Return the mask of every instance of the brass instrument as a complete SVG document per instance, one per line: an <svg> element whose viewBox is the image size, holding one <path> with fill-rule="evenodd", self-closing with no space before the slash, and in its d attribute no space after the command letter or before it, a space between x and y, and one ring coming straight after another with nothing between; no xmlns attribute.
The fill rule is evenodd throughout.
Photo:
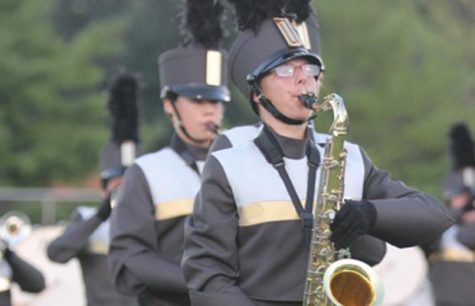
<svg viewBox="0 0 475 306"><path fill-rule="evenodd" d="M222 132L222 127L220 125L213 122L211 123L209 123L207 127L210 132L216 135L220 135Z"/></svg>
<svg viewBox="0 0 475 306"><path fill-rule="evenodd" d="M330 225L336 213L344 203L344 177L346 154L344 147L344 142L349 123L347 112L342 98L335 94L327 95L320 104L313 93L305 93L298 98L305 106L318 112L333 110L334 120L330 128L330 137L327 141L322 161L317 203L313 210L314 219L304 293L303 304L309 306L323 305L354 306L379 305L382 301L382 287L377 275L370 266L360 261L349 258L351 254L348 249L336 250L330 239L331 234Z"/></svg>
<svg viewBox="0 0 475 306"><path fill-rule="evenodd" d="M4 292L11 289L13 272L10 266L3 258L5 249L14 247L19 243L30 236L32 228L30 220L26 214L16 211L12 211L7 213L0 218L0 292Z"/></svg>
<svg viewBox="0 0 475 306"><path fill-rule="evenodd" d="M7 213L0 218L0 237L10 248L15 246L19 243L23 241L31 235L32 229L31 221L27 215L21 212L17 211L12 211Z"/></svg>

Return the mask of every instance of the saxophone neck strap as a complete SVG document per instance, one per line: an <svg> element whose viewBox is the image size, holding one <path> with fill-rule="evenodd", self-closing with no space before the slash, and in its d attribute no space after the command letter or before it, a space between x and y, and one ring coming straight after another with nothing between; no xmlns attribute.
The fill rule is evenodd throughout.
<svg viewBox="0 0 475 306"><path fill-rule="evenodd" d="M311 233L313 226L313 214L312 214L315 191L316 172L320 162L320 156L318 151L310 140L307 146L306 153L309 167L307 183L307 190L305 207L304 208L285 168L284 154L277 140L268 127L264 126L263 132L265 135L261 135L253 140L266 159L278 172L284 184L294 206L300 218L302 226L306 246L310 247Z"/></svg>

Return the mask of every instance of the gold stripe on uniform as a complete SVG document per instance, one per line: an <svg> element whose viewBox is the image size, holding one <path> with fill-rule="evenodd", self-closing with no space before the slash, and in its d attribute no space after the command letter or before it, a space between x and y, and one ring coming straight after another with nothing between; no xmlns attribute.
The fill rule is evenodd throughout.
<svg viewBox="0 0 475 306"><path fill-rule="evenodd" d="M291 201L266 201L264 202L259 202L248 204L242 206L238 208L239 218L239 226L248 226L270 222L276 221L280 221L299 220L299 217L293 204Z"/></svg>
<svg viewBox="0 0 475 306"><path fill-rule="evenodd" d="M12 282L10 278L11 277L1 276L0 277L0 292L4 292L10 290L11 288Z"/></svg>
<svg viewBox="0 0 475 306"><path fill-rule="evenodd" d="M181 199L172 200L166 201L161 202L155 205L155 220L163 220L183 216L191 214L193 209L193 204L194 198L183 198Z"/></svg>
<svg viewBox="0 0 475 306"><path fill-rule="evenodd" d="M217 86L221 86L222 54L218 51L212 50L208 50L206 54L206 84L208 85Z"/></svg>
<svg viewBox="0 0 475 306"><path fill-rule="evenodd" d="M441 261L450 262L475 262L475 252L469 250L450 248L446 249L444 249L429 256L429 260L432 262L437 262Z"/></svg>
<svg viewBox="0 0 475 306"><path fill-rule="evenodd" d="M109 248L109 243L104 241L90 241L88 244L88 249L90 253L95 254L99 254L104 255L108 254Z"/></svg>

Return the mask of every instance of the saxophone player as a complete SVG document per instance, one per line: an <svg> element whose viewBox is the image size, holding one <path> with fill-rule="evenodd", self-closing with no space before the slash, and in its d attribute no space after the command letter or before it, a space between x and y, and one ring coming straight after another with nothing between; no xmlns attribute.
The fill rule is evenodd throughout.
<svg viewBox="0 0 475 306"><path fill-rule="evenodd" d="M193 213L185 225L185 249L182 261L182 266L192 305L260 305L302 305L308 257L308 235L312 222L312 206L317 196L315 189L322 154L321 139L314 139L307 123L313 112L302 103L302 95L310 93L318 95L324 64L317 51L307 46L317 34L317 28L303 21L313 17L307 1L296 1L286 7L276 7L276 1L263 1L251 12L245 10L253 4L242 0L234 2L241 31L230 50L229 68L233 82L245 96L250 97L251 103L263 124L262 130L254 140L246 141L234 147L213 152L208 158L203 171L201 188L194 205ZM345 198L361 199L346 202L331 224L332 240L338 249L349 247L353 256L374 265L381 259L385 249L380 239L400 247L416 245L431 239L453 223L444 206L433 198L392 179L388 172L378 169L359 146L346 141L347 158L345 184ZM312 35L300 35L302 29Z"/></svg>

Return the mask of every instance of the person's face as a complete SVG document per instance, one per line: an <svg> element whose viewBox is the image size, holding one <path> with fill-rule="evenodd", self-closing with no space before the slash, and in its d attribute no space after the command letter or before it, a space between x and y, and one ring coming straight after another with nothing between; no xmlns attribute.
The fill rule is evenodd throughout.
<svg viewBox="0 0 475 306"><path fill-rule="evenodd" d="M122 177L120 176L118 177L114 177L109 179L107 183L105 192L107 193L107 194L112 192L114 189L120 185L122 181Z"/></svg>
<svg viewBox="0 0 475 306"><path fill-rule="evenodd" d="M298 96L306 92L313 92L318 95L320 88L320 81L317 81L314 76L309 75L304 72L301 66L310 63L305 59L296 58L284 63L283 65L290 65L295 67L293 76L280 76L274 71L272 71L263 77L260 82L260 86L265 97L267 97L281 113L290 118L300 120L307 120L313 111L307 108L299 101ZM255 102L257 102L257 97L254 97ZM261 107L261 112L264 111Z"/></svg>
<svg viewBox="0 0 475 306"><path fill-rule="evenodd" d="M465 207L465 206L468 202L470 198L468 193L464 192L453 196L450 200L450 205L452 208L456 208L460 209Z"/></svg>
<svg viewBox="0 0 475 306"><path fill-rule="evenodd" d="M221 123L223 116L224 107L222 102L206 100L197 100L182 96L178 96L176 102L176 107L181 118L182 123L188 133L194 139L191 139L184 135L179 126L179 122L171 104L172 102L167 99L164 102L164 110L172 119L175 130L180 137L185 141L192 144L204 147L209 146L209 145L216 135L209 126L216 125L221 125ZM198 143L193 140L199 140L199 143Z"/></svg>

